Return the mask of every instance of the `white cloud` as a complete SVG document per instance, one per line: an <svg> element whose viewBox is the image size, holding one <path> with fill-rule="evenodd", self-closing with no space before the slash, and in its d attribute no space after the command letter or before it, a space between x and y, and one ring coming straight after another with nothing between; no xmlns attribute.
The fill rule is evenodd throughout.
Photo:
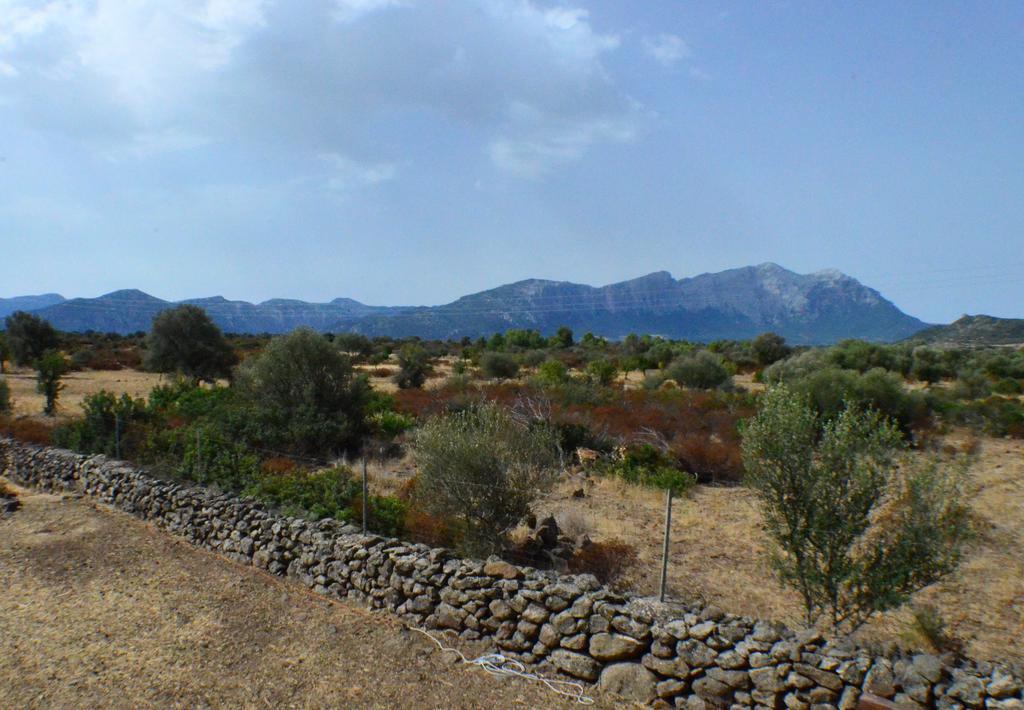
<svg viewBox="0 0 1024 710"><path fill-rule="evenodd" d="M409 4L403 0L334 0L335 7L334 18L341 22L353 22L368 14L382 10Z"/></svg>
<svg viewBox="0 0 1024 710"><path fill-rule="evenodd" d="M507 136L498 137L487 147L492 160L501 169L526 177L537 177L561 164L579 159L593 144L601 142L622 142L632 140L636 134L635 122L632 116L625 118L597 118L587 121L555 122L526 106L516 106L512 112L515 117L511 123L514 127Z"/></svg>
<svg viewBox="0 0 1024 710"><path fill-rule="evenodd" d="M666 67L672 67L680 61L692 56L692 51L683 39L673 34L661 34L651 37L644 37L642 41L643 50L650 57Z"/></svg>
<svg viewBox="0 0 1024 710"><path fill-rule="evenodd" d="M340 192L347 192L376 185L394 179L398 173L397 167L392 163L363 163L336 153L327 153L319 157L330 165L330 172L328 183L330 189Z"/></svg>
<svg viewBox="0 0 1024 710"><path fill-rule="evenodd" d="M0 76L26 122L39 130L62 130L84 144L95 143L103 155L147 157L208 142L279 146L310 161L324 153L368 156L369 172L346 169L338 185L378 184L397 175L389 156L408 147L409 134L381 140L382 117L447 122L448 128L473 136L496 168L531 176L580 157L599 143L627 140L637 131L639 113L608 74L602 60L621 44L618 35L596 30L587 11L574 6L548 6L526 0L465 0L454 4L405 0L56 0L43 5L27 0L0 0Z"/></svg>

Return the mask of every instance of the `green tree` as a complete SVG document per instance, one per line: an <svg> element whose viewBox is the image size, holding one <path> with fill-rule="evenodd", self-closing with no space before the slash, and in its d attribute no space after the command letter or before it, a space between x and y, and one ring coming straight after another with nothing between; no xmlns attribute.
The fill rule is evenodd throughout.
<svg viewBox="0 0 1024 710"><path fill-rule="evenodd" d="M919 346L912 351L912 362L910 374L917 380L931 384L940 381L945 373L941 355L937 350L924 346Z"/></svg>
<svg viewBox="0 0 1024 710"><path fill-rule="evenodd" d="M614 382L619 370L617 365L612 359L602 358L590 362L587 366L587 373L594 381L603 386L609 386Z"/></svg>
<svg viewBox="0 0 1024 710"><path fill-rule="evenodd" d="M786 343L783 337L770 331L756 337L751 343L751 350L755 360L762 368L785 358L791 353L791 349Z"/></svg>
<svg viewBox="0 0 1024 710"><path fill-rule="evenodd" d="M493 404L483 404L468 410L428 419L414 434L412 449L417 468L416 496L431 514L458 521L462 534L461 549L468 554L483 555L500 550L507 532L528 512L531 502L551 487L556 479L558 462L557 435L550 428L538 425L528 426L513 419L507 409Z"/></svg>
<svg viewBox="0 0 1024 710"><path fill-rule="evenodd" d="M61 353L55 350L48 350L36 361L37 379L37 391L45 396L44 414L48 416L55 416L59 394L65 387L62 378L70 368L70 363Z"/></svg>
<svg viewBox="0 0 1024 710"><path fill-rule="evenodd" d="M15 365L21 366L34 365L43 355L48 350L55 349L59 343L58 334L49 322L35 315L22 311L16 311L5 319L6 340L10 351L10 355Z"/></svg>
<svg viewBox="0 0 1024 710"><path fill-rule="evenodd" d="M417 343L407 343L399 351L398 356L399 370L394 377L394 381L400 389L418 389L422 387L426 380L430 371L429 358L425 349Z"/></svg>
<svg viewBox="0 0 1024 710"><path fill-rule="evenodd" d="M774 566L782 581L796 589L803 598L808 624L826 616L834 629L855 629L874 614L904 604L913 593L955 571L970 533L968 506L964 503L965 466L942 466L936 459L923 464L907 455L898 429L876 412L850 404L834 419L821 424L815 412L800 396L780 385L764 393L759 411L745 426L742 443L746 482L758 497L767 533L775 545Z"/></svg>
<svg viewBox="0 0 1024 710"><path fill-rule="evenodd" d="M555 334L551 339L551 346L556 348L565 349L572 347L574 343L574 333L570 327L563 325L558 328Z"/></svg>
<svg viewBox="0 0 1024 710"><path fill-rule="evenodd" d="M186 304L159 313L153 320L151 330L147 338L147 368L159 372L177 372L194 381L216 382L218 378L230 377L232 368L237 362L234 352L220 330L201 307Z"/></svg>
<svg viewBox="0 0 1024 710"><path fill-rule="evenodd" d="M519 364L513 356L504 353L494 352L485 352L481 358L480 365L481 370L485 377L489 378L502 380L516 377L519 370Z"/></svg>
<svg viewBox="0 0 1024 710"><path fill-rule="evenodd" d="M239 369L237 386L243 397L254 409L261 428L257 437L272 445L289 447L300 453L316 455L357 449L366 430L364 406L368 398L369 386L365 377L355 375L349 358L317 333L307 328L300 328L287 335L274 338L260 355L249 358Z"/></svg>

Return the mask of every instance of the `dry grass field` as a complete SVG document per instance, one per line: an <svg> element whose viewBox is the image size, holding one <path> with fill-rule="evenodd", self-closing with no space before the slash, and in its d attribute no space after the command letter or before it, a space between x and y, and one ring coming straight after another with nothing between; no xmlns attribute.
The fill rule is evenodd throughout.
<svg viewBox="0 0 1024 710"><path fill-rule="evenodd" d="M1024 664L1024 441L984 438L973 469L969 495L980 533L958 575L919 593L914 602L936 605L952 630L968 642L969 653L980 658L1009 660ZM729 611L798 624L802 616L799 596L781 587L769 574L757 507L751 493L743 488L697 486L690 494L674 503L669 580L670 596L684 600L700 599ZM664 494L609 479L575 477L564 482L541 506L570 528L586 531L594 541L620 539L636 547L639 559L624 584L646 594L655 594L659 580L664 512ZM911 613L906 610L884 615L859 632L867 640L920 644L922 640L910 634ZM581 499L571 495L581 486L587 494Z"/></svg>
<svg viewBox="0 0 1024 710"><path fill-rule="evenodd" d="M394 618L316 597L295 585L193 548L122 513L95 507L81 499L40 494L17 488L23 508L0 521L0 576L5 582L0 598L0 708L270 707L275 708L365 707L382 708L570 707L537 683L493 676L453 661L422 636L407 630ZM458 644L470 658L484 649ZM599 708L612 704L597 697Z"/></svg>
<svg viewBox="0 0 1024 710"><path fill-rule="evenodd" d="M85 397L105 390L119 396L124 393L137 398L145 398L155 386L169 381L169 376L126 369L114 371L85 371L68 373L63 380L65 387L58 398L58 416L73 416L81 413L81 404ZM36 373L28 368L16 368L4 375L10 385L15 415L41 415L45 398L36 391Z"/></svg>

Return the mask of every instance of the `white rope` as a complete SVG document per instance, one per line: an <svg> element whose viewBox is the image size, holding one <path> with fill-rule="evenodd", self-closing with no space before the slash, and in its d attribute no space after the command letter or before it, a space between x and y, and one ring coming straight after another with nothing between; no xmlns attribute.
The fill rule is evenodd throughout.
<svg viewBox="0 0 1024 710"><path fill-rule="evenodd" d="M409 626L411 630L421 633L435 643L442 652L451 652L456 654L464 664L477 666L494 676L507 675L541 682L556 694L571 698L578 703L586 705L594 704L594 700L586 695L583 683L545 678L535 674L527 672L524 663L507 657L499 653L486 654L472 660L466 658L464 654L456 648L446 647L437 639L429 633L421 629Z"/></svg>

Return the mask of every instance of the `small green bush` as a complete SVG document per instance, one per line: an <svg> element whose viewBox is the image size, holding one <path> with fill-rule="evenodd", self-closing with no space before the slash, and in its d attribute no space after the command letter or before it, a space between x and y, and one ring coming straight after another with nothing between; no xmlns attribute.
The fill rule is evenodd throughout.
<svg viewBox="0 0 1024 710"><path fill-rule="evenodd" d="M537 384L543 387L547 387L562 384L569 380L568 368L563 361L556 359L548 359L537 368L537 372L534 378Z"/></svg>
<svg viewBox="0 0 1024 710"><path fill-rule="evenodd" d="M345 466L311 471L299 469L286 473L267 473L257 476L247 489L247 493L281 509L287 513L298 514L314 519L331 518L344 521L354 519L352 503L361 493L361 484Z"/></svg>
<svg viewBox="0 0 1024 710"><path fill-rule="evenodd" d="M480 404L453 414L430 417L413 435L412 449L418 472L414 496L427 512L440 518L454 520L465 532L460 543L462 550L470 554L489 554L502 548L506 532L526 514L532 501L554 483L559 463L556 434L552 429L541 424L528 425L514 419L506 408L492 404Z"/></svg>
<svg viewBox="0 0 1024 710"><path fill-rule="evenodd" d="M513 378L517 376L519 371L519 364L515 358L508 354L500 352L485 352L481 358L480 363L480 368L483 375L488 378L501 380Z"/></svg>
<svg viewBox="0 0 1024 710"><path fill-rule="evenodd" d="M651 444L641 444L628 447L621 459L605 462L602 466L604 473L641 486L663 489L670 489L677 494L681 494L693 486L696 480L692 474L679 470L672 459Z"/></svg>
<svg viewBox="0 0 1024 710"><path fill-rule="evenodd" d="M725 384L730 378L730 374L721 356L708 351L699 351L693 354L684 356L672 362L666 370L665 375L669 378L675 380L679 385L697 389L710 390Z"/></svg>

